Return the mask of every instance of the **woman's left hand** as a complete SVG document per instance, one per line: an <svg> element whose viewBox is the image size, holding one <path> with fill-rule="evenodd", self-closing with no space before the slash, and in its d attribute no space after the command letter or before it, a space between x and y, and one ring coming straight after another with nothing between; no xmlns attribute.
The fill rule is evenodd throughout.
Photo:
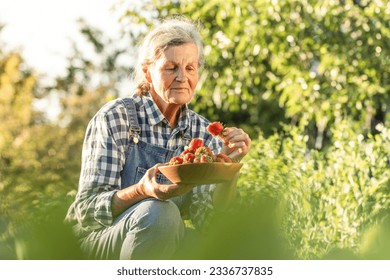
<svg viewBox="0 0 390 280"><path fill-rule="evenodd" d="M248 134L241 129L234 127L226 127L223 131L220 137L224 143L221 151L232 159L236 161L240 161L249 151L251 143L251 140Z"/></svg>

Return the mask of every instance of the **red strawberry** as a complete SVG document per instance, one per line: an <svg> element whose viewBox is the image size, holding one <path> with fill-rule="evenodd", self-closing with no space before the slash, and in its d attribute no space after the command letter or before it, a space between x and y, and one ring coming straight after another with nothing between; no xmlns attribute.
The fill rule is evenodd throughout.
<svg viewBox="0 0 390 280"><path fill-rule="evenodd" d="M224 127L222 123L220 122L212 122L214 123L210 123L207 127L208 132L214 136L217 136L223 131Z"/></svg>
<svg viewBox="0 0 390 280"><path fill-rule="evenodd" d="M216 155L217 161L220 162L233 162L233 160L229 157L226 155L222 153L220 153Z"/></svg>
<svg viewBox="0 0 390 280"><path fill-rule="evenodd" d="M224 163L225 161L223 158L219 157L215 157L215 162L219 162Z"/></svg>
<svg viewBox="0 0 390 280"><path fill-rule="evenodd" d="M203 139L199 138L196 138L192 139L189 145L189 148L188 149L194 152L200 147L201 147L205 144L204 143Z"/></svg>
<svg viewBox="0 0 390 280"><path fill-rule="evenodd" d="M199 156L199 157L203 155L212 156L213 154L212 150L210 150L212 149L206 146L201 146L203 147L200 147L196 150L195 155L195 156Z"/></svg>
<svg viewBox="0 0 390 280"><path fill-rule="evenodd" d="M183 158L179 156L174 156L176 157L171 158L169 162L169 165L173 165L182 164L183 162Z"/></svg>
<svg viewBox="0 0 390 280"><path fill-rule="evenodd" d="M189 153L193 153L196 151L191 150L188 148L184 150L184 151L179 155L183 157L187 154Z"/></svg>
<svg viewBox="0 0 390 280"><path fill-rule="evenodd" d="M202 163L209 162L213 162L213 156L214 156L212 151L209 147L203 146L197 149L195 153L195 158L194 162L204 162Z"/></svg>
<svg viewBox="0 0 390 280"><path fill-rule="evenodd" d="M183 163L193 163L195 158L195 154L188 152L190 153L186 153L183 158Z"/></svg>

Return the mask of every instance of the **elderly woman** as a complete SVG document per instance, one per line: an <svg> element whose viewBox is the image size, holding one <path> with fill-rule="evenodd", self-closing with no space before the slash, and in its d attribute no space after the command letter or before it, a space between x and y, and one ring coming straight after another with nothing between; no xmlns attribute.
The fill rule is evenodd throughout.
<svg viewBox="0 0 390 280"><path fill-rule="evenodd" d="M134 95L109 102L101 108L89 123L83 145L82 164L78 193L68 212L67 220L73 222L83 248L90 258L107 259L168 259L172 257L184 235L183 217L189 217L196 227L201 227L211 210L218 207L224 207L233 199L236 188L236 180L219 185L211 185L197 186L171 183L158 172L158 166L169 161L172 157L180 154L193 138L202 138L206 147L210 147L214 153L224 153L234 160L241 160L248 152L252 140L239 128L227 127L221 137L213 137L207 131L208 120L188 108L198 82L199 70L204 62L203 47L196 26L187 20L172 19L164 22L147 35L140 49L139 61L136 70L135 79L137 86Z"/></svg>

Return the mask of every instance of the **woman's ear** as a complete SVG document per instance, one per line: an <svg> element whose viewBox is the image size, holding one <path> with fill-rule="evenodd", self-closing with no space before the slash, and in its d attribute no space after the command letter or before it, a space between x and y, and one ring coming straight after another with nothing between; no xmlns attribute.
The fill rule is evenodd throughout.
<svg viewBox="0 0 390 280"><path fill-rule="evenodd" d="M151 77L150 72L148 67L144 67L143 70L143 71L145 75L145 79L150 83L151 83Z"/></svg>

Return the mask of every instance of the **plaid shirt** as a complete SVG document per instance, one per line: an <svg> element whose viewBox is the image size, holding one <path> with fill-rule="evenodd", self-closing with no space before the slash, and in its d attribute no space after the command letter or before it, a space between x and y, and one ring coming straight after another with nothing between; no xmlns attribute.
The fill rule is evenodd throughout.
<svg viewBox="0 0 390 280"><path fill-rule="evenodd" d="M82 165L78 191L74 202L69 209L66 220L76 223L76 230L81 234L101 229L112 224L113 220L111 209L111 198L121 185L121 178L120 174L124 166L126 158L126 149L129 143L129 114L121 99L116 99L103 106L90 122L87 129L82 152ZM188 129L192 138L200 138L204 140L205 145L210 147L214 153L220 152L222 143L219 139L211 136L207 131L208 120L192 111L187 106L183 106L177 127L172 130L167 121L151 97L132 96L137 108L138 119L141 130L139 140L158 146L173 150L178 148L183 130ZM194 225L200 227L212 208L212 197L213 185L203 185L193 188L189 211L190 217Z"/></svg>

